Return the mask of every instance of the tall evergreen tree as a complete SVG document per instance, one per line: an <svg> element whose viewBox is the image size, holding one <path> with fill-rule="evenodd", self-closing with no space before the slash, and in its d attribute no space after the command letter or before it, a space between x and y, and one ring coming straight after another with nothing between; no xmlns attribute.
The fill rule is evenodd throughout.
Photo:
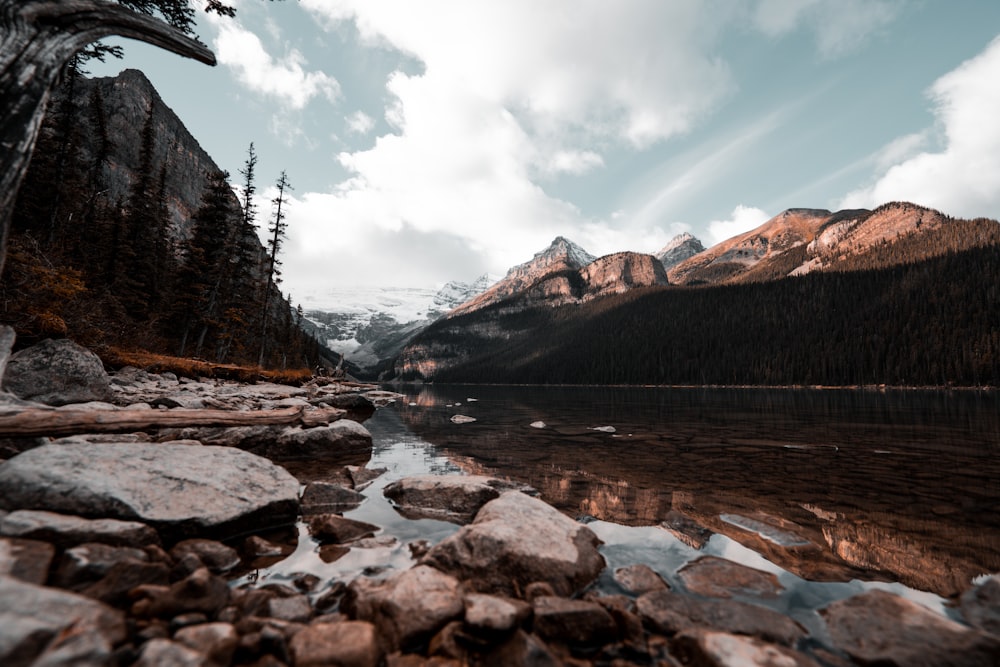
<svg viewBox="0 0 1000 667"><path fill-rule="evenodd" d="M276 287L281 281L280 261L278 257L287 236L286 210L288 203L286 192L293 189L288 180L287 173L283 169L276 183L278 192L272 203L274 207L274 213L271 223L268 228L269 236L267 244L267 259L265 281L265 294L261 316L261 337L258 365L263 365L265 356L268 331L268 318L272 283Z"/></svg>

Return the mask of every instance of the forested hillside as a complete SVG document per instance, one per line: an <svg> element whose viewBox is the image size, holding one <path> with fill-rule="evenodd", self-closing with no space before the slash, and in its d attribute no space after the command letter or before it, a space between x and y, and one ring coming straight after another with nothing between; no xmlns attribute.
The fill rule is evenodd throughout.
<svg viewBox="0 0 1000 667"><path fill-rule="evenodd" d="M225 363L261 363L268 367L312 367L318 362L319 344L299 327L301 316L278 291L279 259L259 242L251 196L237 197L228 179L196 143L139 72L126 72L115 79L89 80L72 70L51 103L15 208L7 263L0 287L0 321L15 326L21 346L45 337L67 336L96 349L140 349ZM243 193L253 194L256 158L251 149L242 176ZM277 251L284 231L280 228L274 235ZM280 215L270 223L281 226Z"/></svg>
<svg viewBox="0 0 1000 667"><path fill-rule="evenodd" d="M861 384L994 386L1000 384L1000 241L994 220L969 224L966 233L979 235L982 245L932 258L878 269L810 273L800 277L725 286L648 288L583 304L558 308L517 308L511 303L434 324L414 341L397 363L397 371L405 380L420 376L442 382L613 384L853 385ZM877 249L909 256L917 251L904 245ZM889 258L867 258L869 264L886 264Z"/></svg>

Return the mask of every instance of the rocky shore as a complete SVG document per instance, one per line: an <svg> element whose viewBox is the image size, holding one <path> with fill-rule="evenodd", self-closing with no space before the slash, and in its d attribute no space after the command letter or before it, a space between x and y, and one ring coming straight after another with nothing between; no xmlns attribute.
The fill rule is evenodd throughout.
<svg viewBox="0 0 1000 667"><path fill-rule="evenodd" d="M42 344L9 357L11 334L0 326L0 424L21 414L86 413L95 430L63 436L0 434L0 577L0 664L7 665L655 665L992 665L1000 663L1000 577L988 577L956 599L954 620L887 591L873 590L826 605L814 630L764 604L779 585L771 574L714 556L702 556L676 573L659 573L640 561L609 572L597 534L509 480L457 475L409 477L388 483L382 491L402 516L449 521L461 527L435 544L412 540L407 568L378 568L347 580L323 580L305 571L283 583L257 583L245 574L282 560L304 540L326 560L395 540L382 527L343 516L370 499L361 493L381 472L358 465L344 466L336 481L317 481L307 472L311 461L369 457L373 440L361 422L392 395L370 386L316 382L299 388L265 383L250 385L120 369L109 376L94 355L65 341ZM284 424L211 424L220 411L229 420L266 412L294 416ZM123 414L146 420L151 425L123 434L108 426ZM299 526L288 539L276 539L274 529ZM205 417L197 426L183 426L184 415Z"/></svg>

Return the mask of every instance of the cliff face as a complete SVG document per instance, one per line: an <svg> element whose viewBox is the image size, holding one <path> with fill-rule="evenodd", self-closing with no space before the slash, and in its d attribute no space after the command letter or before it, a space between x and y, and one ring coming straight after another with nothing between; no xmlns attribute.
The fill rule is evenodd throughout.
<svg viewBox="0 0 1000 667"><path fill-rule="evenodd" d="M675 237L663 248L654 255L661 263L666 270L670 269L674 266L706 250L701 241L688 233L684 233Z"/></svg>
<svg viewBox="0 0 1000 667"><path fill-rule="evenodd" d="M141 71L128 69L117 76L91 79L80 78L75 81L73 99L78 118L87 118L91 115L90 102L93 89L98 88L103 99L103 105L111 147L109 159L104 171L107 202L125 201L140 166L143 129L151 109L154 128L154 173L158 174L162 167L166 168L167 205L171 215L171 227L177 238L189 238L191 233L191 217L199 206L205 183L205 175L219 168L174 113L163 101L151 83ZM89 122L80 125L81 150L88 160L98 151L97 138L89 127Z"/></svg>

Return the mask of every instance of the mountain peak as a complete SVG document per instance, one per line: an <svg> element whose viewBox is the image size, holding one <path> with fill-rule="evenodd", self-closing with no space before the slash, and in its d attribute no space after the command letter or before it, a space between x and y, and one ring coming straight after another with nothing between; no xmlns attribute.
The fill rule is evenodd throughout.
<svg viewBox="0 0 1000 667"><path fill-rule="evenodd" d="M666 270L689 258L704 251L705 248L701 241L689 233L685 232L676 236L654 255L663 265Z"/></svg>
<svg viewBox="0 0 1000 667"><path fill-rule="evenodd" d="M572 267L579 269L597 259L577 244L563 236L557 236L546 249L535 254L533 259L527 265L540 265L542 269L557 261L564 261Z"/></svg>

